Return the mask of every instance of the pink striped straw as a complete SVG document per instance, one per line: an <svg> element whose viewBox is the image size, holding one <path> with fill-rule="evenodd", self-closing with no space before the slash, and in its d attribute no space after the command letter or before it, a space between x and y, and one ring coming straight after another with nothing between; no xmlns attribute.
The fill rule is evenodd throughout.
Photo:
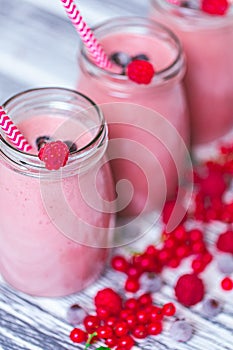
<svg viewBox="0 0 233 350"><path fill-rule="evenodd" d="M17 128L12 121L9 116L7 116L2 106L0 106L0 126L4 132L8 137L11 141L20 151L27 152L32 148L31 146Z"/></svg>
<svg viewBox="0 0 233 350"><path fill-rule="evenodd" d="M91 55L97 66L101 67L102 68L110 67L111 63L108 58L106 54L94 36L93 32L91 30L87 25L83 19L75 4L73 0L61 0L69 17L75 28L81 37L82 40Z"/></svg>

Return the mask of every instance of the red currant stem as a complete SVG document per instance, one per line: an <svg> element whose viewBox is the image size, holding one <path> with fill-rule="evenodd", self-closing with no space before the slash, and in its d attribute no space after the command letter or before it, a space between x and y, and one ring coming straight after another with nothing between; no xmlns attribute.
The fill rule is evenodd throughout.
<svg viewBox="0 0 233 350"><path fill-rule="evenodd" d="M91 345L91 341L96 335L97 337L97 332L95 332L93 333L88 335L88 339L85 345L85 346L84 350L85 350Z"/></svg>

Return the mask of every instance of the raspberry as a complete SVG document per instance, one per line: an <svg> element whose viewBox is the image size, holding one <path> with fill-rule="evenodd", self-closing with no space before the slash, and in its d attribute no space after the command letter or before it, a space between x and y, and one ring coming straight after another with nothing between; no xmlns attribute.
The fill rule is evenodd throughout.
<svg viewBox="0 0 233 350"><path fill-rule="evenodd" d="M129 79L139 84L149 84L151 81L155 73L153 66L150 62L143 60L133 60L128 64L127 69L127 74Z"/></svg>
<svg viewBox="0 0 233 350"><path fill-rule="evenodd" d="M61 141L54 141L56 142L51 142L46 144L42 147L40 149L38 155L39 159L44 162L47 169L50 170L58 170L59 168L64 166L67 162L69 153L69 149L67 145Z"/></svg>
<svg viewBox="0 0 233 350"><path fill-rule="evenodd" d="M109 311L111 315L118 315L120 312L122 308L122 300L120 296L112 289L110 288L105 288L97 293L95 297L95 304L97 308L99 307L103 307Z"/></svg>
<svg viewBox="0 0 233 350"><path fill-rule="evenodd" d="M233 231L229 231L231 230L227 231L226 232L219 235L216 245L219 250L224 252L233 254Z"/></svg>
<svg viewBox="0 0 233 350"><path fill-rule="evenodd" d="M208 196L212 198L216 197L220 197L221 198L225 191L227 187L222 173L220 171L212 169L207 176L207 177L201 179L200 181L200 185L201 191L204 196Z"/></svg>
<svg viewBox="0 0 233 350"><path fill-rule="evenodd" d="M229 5L229 4L228 0L202 0L201 7L202 11L212 15L224 15L228 9Z"/></svg>
<svg viewBox="0 0 233 350"><path fill-rule="evenodd" d="M186 306L191 306L196 304L202 300L204 296L204 285L202 281L199 277L194 274L185 274L179 278L175 287L175 293L178 301L182 304Z"/></svg>

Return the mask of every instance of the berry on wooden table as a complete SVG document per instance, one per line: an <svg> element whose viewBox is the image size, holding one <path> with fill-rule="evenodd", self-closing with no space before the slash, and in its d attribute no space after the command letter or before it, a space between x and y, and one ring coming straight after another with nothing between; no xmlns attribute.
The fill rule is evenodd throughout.
<svg viewBox="0 0 233 350"><path fill-rule="evenodd" d="M202 300L204 296L205 290L205 288L203 282L197 275L193 274L185 274L180 277L177 282L175 288L175 294L177 298L178 301L185 306L189 307L196 304Z"/></svg>
<svg viewBox="0 0 233 350"><path fill-rule="evenodd" d="M78 328L74 328L70 333L70 339L75 343L79 343L86 342L88 338L88 334L84 331Z"/></svg>
<svg viewBox="0 0 233 350"><path fill-rule="evenodd" d="M170 335L173 340L180 342L187 342L192 336L193 332L193 328L191 324L184 320L177 320L171 325L170 330Z"/></svg>

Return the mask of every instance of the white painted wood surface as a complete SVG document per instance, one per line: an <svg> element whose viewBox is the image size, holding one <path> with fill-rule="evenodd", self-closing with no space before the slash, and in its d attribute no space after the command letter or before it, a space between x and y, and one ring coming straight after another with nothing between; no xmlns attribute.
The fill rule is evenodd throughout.
<svg viewBox="0 0 233 350"><path fill-rule="evenodd" d="M58 0L0 0L0 104L10 96L25 89L42 86L60 86L74 88L78 74L78 69L76 64L79 42L79 38L70 23L67 19L62 6ZM0 350L62 350L83 349L83 345L74 345L69 340L69 333L72 328L66 321L66 311L70 304L79 303L91 311L92 298L98 289L108 286L118 289L125 279L108 268L101 278L94 285L82 292L65 298L50 299L44 298L34 298L15 291L0 279ZM149 338L139 343L138 348L146 350L233 350L233 293L223 293L219 287L220 275L216 274L216 269L214 265L207 270L205 278L207 282L208 294L217 297L223 302L225 311L212 320L203 317L199 304L191 310L178 306L179 312L193 324L195 329L194 337L186 344L177 343L171 340L168 335L169 322L165 327L165 331L157 337ZM88 24L92 25L104 19L119 15L136 14L146 15L148 0L78 0L79 6ZM178 271L167 270L163 276L165 284L161 292L154 296L157 303L174 300L172 287L177 277ZM218 231L216 224L208 229L210 240L214 239ZM181 271L189 271L187 261Z"/></svg>

